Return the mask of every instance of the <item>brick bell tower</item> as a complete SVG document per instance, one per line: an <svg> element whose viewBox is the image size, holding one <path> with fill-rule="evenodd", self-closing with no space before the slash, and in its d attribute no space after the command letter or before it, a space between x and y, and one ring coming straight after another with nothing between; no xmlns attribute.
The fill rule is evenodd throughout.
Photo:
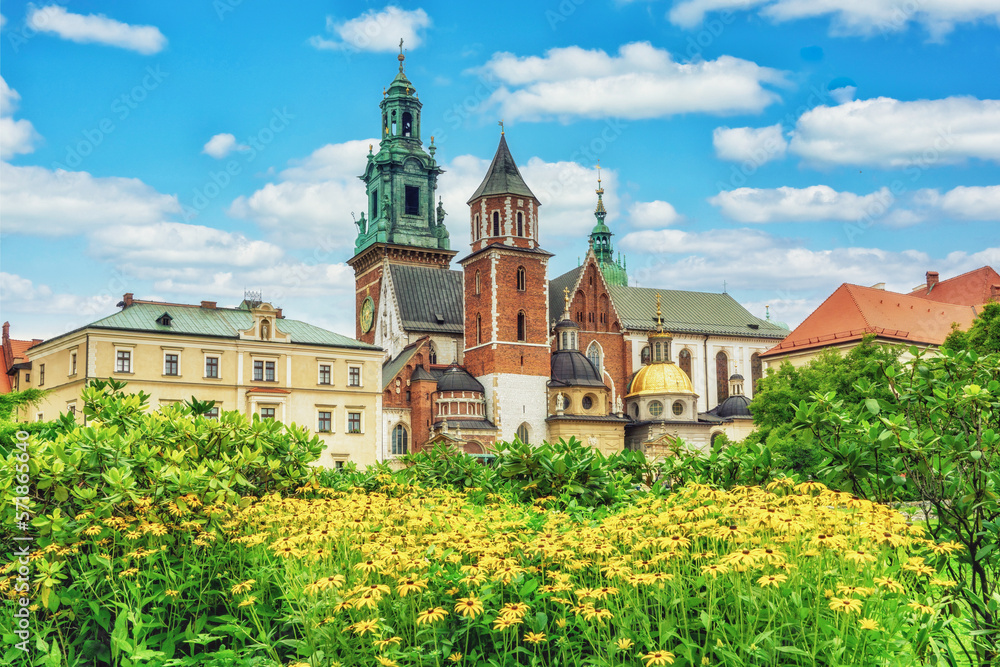
<svg viewBox="0 0 1000 667"><path fill-rule="evenodd" d="M398 73L384 94L381 103L381 139L378 152L373 154L370 146L365 173L359 177L365 183L368 203L367 210L355 221L358 231L355 244L355 255L347 262L356 272L356 338L367 343L374 343L376 318L379 312L379 299L383 274L387 264L411 264L447 269L457 252L450 249L449 235L444 224L444 209L439 205L435 208L435 194L438 176L443 172L434 159L435 149L432 136L428 152L424 150L420 137L420 116L422 105L413 86L405 74L401 39Z"/></svg>
<svg viewBox="0 0 1000 667"><path fill-rule="evenodd" d="M465 314L465 367L484 386L488 416L499 429L499 438L508 442L516 436L536 444L546 438L546 386L550 370L547 263L552 254L538 246L539 202L522 178L502 132L498 148L484 180L469 200L472 253L460 261L464 274Z"/></svg>

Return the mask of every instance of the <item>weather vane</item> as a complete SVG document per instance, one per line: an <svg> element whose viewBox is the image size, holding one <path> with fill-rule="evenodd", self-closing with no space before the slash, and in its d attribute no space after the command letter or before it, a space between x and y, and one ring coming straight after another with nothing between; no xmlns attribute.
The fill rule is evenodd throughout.
<svg viewBox="0 0 1000 667"><path fill-rule="evenodd" d="M504 123L503 119L500 119L498 123L498 124L501 128L501 133L503 136L504 132Z"/></svg>

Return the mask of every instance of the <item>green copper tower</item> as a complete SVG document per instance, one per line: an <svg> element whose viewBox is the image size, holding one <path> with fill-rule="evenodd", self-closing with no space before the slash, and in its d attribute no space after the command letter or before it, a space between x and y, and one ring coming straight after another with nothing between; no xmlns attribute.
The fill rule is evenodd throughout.
<svg viewBox="0 0 1000 667"><path fill-rule="evenodd" d="M420 114L422 105L413 86L405 74L401 40L398 73L384 94L381 104L381 139L378 152L373 154L370 147L365 173L359 177L366 185L368 203L367 218L364 212L356 222L358 229L355 246L355 256L376 243L432 249L449 250L449 236L444 223L445 211L440 202L435 202L437 176L443 172L434 159L435 148L432 137L428 152L424 150L420 137Z"/></svg>
<svg viewBox="0 0 1000 667"><path fill-rule="evenodd" d="M591 232L589 239L590 244L602 273L608 285L617 286L627 286L628 282L626 269L621 263L615 260L611 238L613 235L610 229L605 223L607 213L603 203L604 190L601 184L600 169L598 165L598 188L596 192L598 200L595 212L597 222Z"/></svg>

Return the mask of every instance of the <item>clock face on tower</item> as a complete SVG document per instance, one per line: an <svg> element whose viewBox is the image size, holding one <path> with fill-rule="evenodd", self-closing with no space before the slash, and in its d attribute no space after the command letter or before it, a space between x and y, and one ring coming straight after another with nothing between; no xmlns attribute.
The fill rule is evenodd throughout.
<svg viewBox="0 0 1000 667"><path fill-rule="evenodd" d="M364 301L360 309L359 318L362 332L367 333L371 331L374 320L374 304L373 299L369 296Z"/></svg>

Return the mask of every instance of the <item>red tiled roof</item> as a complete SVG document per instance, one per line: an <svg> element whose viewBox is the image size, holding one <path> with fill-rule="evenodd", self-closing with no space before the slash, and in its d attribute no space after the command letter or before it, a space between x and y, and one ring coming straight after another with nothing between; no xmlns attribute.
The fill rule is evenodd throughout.
<svg viewBox="0 0 1000 667"><path fill-rule="evenodd" d="M952 323L957 322L962 329L968 329L977 313L972 306L935 302L909 295L900 294L879 289L848 284L843 284L780 343L760 356L767 356L859 340L867 333L904 343L941 344L950 332Z"/></svg>
<svg viewBox="0 0 1000 667"><path fill-rule="evenodd" d="M252 387L247 390L247 393L261 393L284 394L290 394L292 391L283 389L271 387Z"/></svg>
<svg viewBox="0 0 1000 667"><path fill-rule="evenodd" d="M6 345L0 358L0 364L2 367L0 374L0 393L8 393L14 390L8 372L14 364L28 362L27 350L39 341L29 341L10 339L6 339L9 344L9 350Z"/></svg>
<svg viewBox="0 0 1000 667"><path fill-rule="evenodd" d="M933 301L970 306L978 306L991 301L991 286L1000 284L1000 274L990 266L985 266L952 278L938 282L928 289L926 285L910 293L911 296Z"/></svg>

